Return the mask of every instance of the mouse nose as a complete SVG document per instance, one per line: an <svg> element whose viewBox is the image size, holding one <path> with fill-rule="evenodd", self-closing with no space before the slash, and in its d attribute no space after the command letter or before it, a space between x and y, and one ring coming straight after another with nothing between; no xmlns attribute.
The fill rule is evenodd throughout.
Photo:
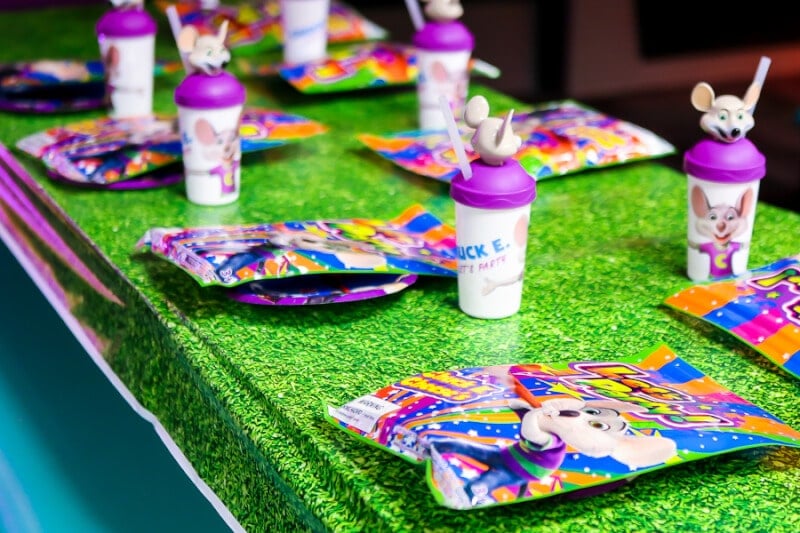
<svg viewBox="0 0 800 533"><path fill-rule="evenodd" d="M739 128L733 128L731 132L731 136L735 138L735 137L739 137L741 134L741 129Z"/></svg>
<svg viewBox="0 0 800 533"><path fill-rule="evenodd" d="M559 416L564 417L578 417L580 416L580 412L573 410L560 410L559 412Z"/></svg>

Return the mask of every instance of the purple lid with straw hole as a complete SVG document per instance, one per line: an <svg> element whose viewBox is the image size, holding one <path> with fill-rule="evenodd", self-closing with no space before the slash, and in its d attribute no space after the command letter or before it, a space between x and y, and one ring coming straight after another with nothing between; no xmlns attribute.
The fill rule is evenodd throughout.
<svg viewBox="0 0 800 533"><path fill-rule="evenodd" d="M731 143L727 143L707 138L700 141L686 152L684 158L684 171L688 174L704 180L722 183L743 183L762 179L766 172L765 157L748 138L743 138Z"/></svg>
<svg viewBox="0 0 800 533"><path fill-rule="evenodd" d="M417 48L434 51L453 51L474 50L474 37L463 24L457 21L450 21L448 22L431 22L425 23L421 30L415 33L413 37L413 43Z"/></svg>
<svg viewBox="0 0 800 533"><path fill-rule="evenodd" d="M105 13L99 20L96 26L96 33L99 36L112 37L138 37L157 34L157 25L154 19L143 9L129 9L113 9Z"/></svg>
<svg viewBox="0 0 800 533"><path fill-rule="evenodd" d="M536 182L524 169L516 159L508 159L503 164L498 166L486 164L482 160L478 159L470 163L473 175L469 180L464 178L463 173L459 172L451 181L450 194L453 199L463 205L479 208L490 209L507 209L519 207L532 203L536 197Z"/></svg>
<svg viewBox="0 0 800 533"><path fill-rule="evenodd" d="M236 77L224 71L215 75L210 75L203 73L193 73L187 76L178 86L175 91L174 100L177 105L184 107L196 109L214 109L244 104L246 97L246 90Z"/></svg>

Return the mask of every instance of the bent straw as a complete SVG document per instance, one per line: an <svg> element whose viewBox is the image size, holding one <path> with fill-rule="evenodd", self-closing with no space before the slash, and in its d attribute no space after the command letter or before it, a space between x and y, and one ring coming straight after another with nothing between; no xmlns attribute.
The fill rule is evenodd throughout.
<svg viewBox="0 0 800 533"><path fill-rule="evenodd" d="M169 5L166 9L166 13L175 42L177 47L181 28L181 22L175 5ZM178 48L178 52L184 69L186 74L190 74L192 70L188 62L187 56Z"/></svg>
<svg viewBox="0 0 800 533"><path fill-rule="evenodd" d="M405 0L405 3L414 27L416 31L421 30L424 25L424 18L421 10L419 4L418 0Z"/></svg>
<svg viewBox="0 0 800 533"><path fill-rule="evenodd" d="M771 64L771 59L766 56L762 56L759 63L754 80L756 82L760 85L763 86L767 73Z"/></svg>
<svg viewBox="0 0 800 533"><path fill-rule="evenodd" d="M458 129L447 99L444 95L440 95L439 100L441 109L444 115L448 133L458 160L458 163L465 180L469 180L472 176L472 170L467 157L465 148L460 136Z"/></svg>
<svg viewBox="0 0 800 533"><path fill-rule="evenodd" d="M754 79L753 83L757 83L759 86L763 88L764 82L768 71L771 64L771 59L766 56L762 56L759 63ZM751 110L751 115L755 113L755 104Z"/></svg>

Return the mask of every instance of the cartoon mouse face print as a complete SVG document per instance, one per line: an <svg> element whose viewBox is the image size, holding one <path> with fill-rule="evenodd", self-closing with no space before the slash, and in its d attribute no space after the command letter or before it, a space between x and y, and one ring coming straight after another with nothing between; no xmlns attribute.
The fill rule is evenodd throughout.
<svg viewBox="0 0 800 533"><path fill-rule="evenodd" d="M292 232L272 239L276 245L296 248L306 250L332 254L347 269L373 269L382 267L386 265L386 257L369 244L350 240L333 240L308 232Z"/></svg>
<svg viewBox="0 0 800 533"><path fill-rule="evenodd" d="M509 406L520 419L519 441L504 450L481 444L453 439L437 441L432 444L432 454L457 454L478 460L489 468L476 474L464 485L464 490L472 505L493 503L491 496L497 488L518 489L517 497L523 496L529 481L545 479L561 466L569 447L577 453L593 457L611 457L633 470L662 463L674 455L677 449L676 443L671 439L658 436L635 436L629 434L629 424L621 414L629 412L636 413L647 412L645 408L630 403L613 400L594 400L586 401L574 398L561 398L543 401L541 407L534 407L520 398L509 400Z"/></svg>
<svg viewBox="0 0 800 533"><path fill-rule="evenodd" d="M485 296L490 294L500 287L521 283L524 279L524 268L529 219L526 215L521 215L517 220L514 227L513 238L513 246L516 250L516 261L519 265L518 271L509 276L497 279L486 277L482 286L481 293Z"/></svg>
<svg viewBox="0 0 800 533"><path fill-rule="evenodd" d="M734 238L746 232L748 228L748 217L753 209L754 199L754 192L749 188L742 192L735 205L719 204L711 206L702 187L696 186L692 189L691 202L693 211L697 218L696 223L696 229L702 235L711 239L718 249L724 249L731 243Z"/></svg>
<svg viewBox="0 0 800 533"><path fill-rule="evenodd" d="M698 234L708 240L704 242L695 242L690 238L688 247L708 256L708 271L695 274L701 279L710 275L715 278L727 276L737 273L744 268L738 260L738 267L734 263L735 259L745 257L749 239L739 240L737 238L747 234L750 228L749 218L754 209L755 192L749 187L740 194L734 205L723 203L711 204L702 188L696 185L692 188L690 200L692 211L696 218L694 227ZM741 257L736 255L740 252L745 255ZM693 271L690 263L690 277Z"/></svg>
<svg viewBox="0 0 800 533"><path fill-rule="evenodd" d="M468 87L468 77L466 73L449 71L445 63L434 59L430 67L429 78L429 82L435 85L437 93L445 96L451 104L464 101ZM438 97L434 105L439 108Z"/></svg>
<svg viewBox="0 0 800 533"><path fill-rule="evenodd" d="M205 160L220 163L208 172L213 176L217 176L221 181L221 192L230 194L236 190L236 175L241 157L240 140L238 127L225 130L217 131L208 119L200 118L196 121L194 128L195 136L200 146L200 152Z"/></svg>
<svg viewBox="0 0 800 533"><path fill-rule="evenodd" d="M104 76L106 87L106 91L104 97L104 101L107 107L112 107L113 96L120 74L119 70L120 54L119 50L114 44L110 44L103 55Z"/></svg>
<svg viewBox="0 0 800 533"><path fill-rule="evenodd" d="M103 98L106 105L116 118L125 118L146 116L152 113L153 61L152 50L153 36L139 36L130 38L111 38L105 37L100 39L100 49L106 90Z"/></svg>

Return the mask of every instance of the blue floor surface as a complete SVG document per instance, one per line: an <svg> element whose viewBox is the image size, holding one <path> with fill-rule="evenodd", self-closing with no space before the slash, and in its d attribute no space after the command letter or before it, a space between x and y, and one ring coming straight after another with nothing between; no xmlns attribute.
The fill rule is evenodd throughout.
<svg viewBox="0 0 800 533"><path fill-rule="evenodd" d="M223 532L231 530L184 473L159 439L152 426L133 411L100 371L4 244L0 240L0 531L11 533L56 532Z"/></svg>

